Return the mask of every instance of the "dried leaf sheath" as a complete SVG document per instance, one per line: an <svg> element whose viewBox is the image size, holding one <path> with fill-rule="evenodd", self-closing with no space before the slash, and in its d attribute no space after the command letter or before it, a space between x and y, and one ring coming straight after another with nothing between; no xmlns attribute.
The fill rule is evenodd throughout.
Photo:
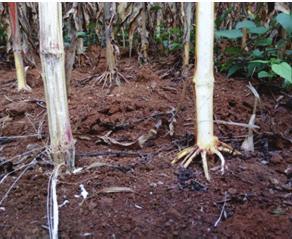
<svg viewBox="0 0 292 239"><path fill-rule="evenodd" d="M75 153L74 140L72 134L68 109L65 74L64 59L64 53L62 29L62 11L60 3L47 3L43 2L39 3L40 25L40 47L42 67L44 85L47 105L51 152L55 164L66 163L70 169L74 169L74 161Z"/></svg>

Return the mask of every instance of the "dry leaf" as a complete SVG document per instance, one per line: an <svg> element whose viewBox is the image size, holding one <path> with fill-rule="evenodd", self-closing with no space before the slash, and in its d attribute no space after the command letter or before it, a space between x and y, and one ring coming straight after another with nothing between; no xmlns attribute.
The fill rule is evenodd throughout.
<svg viewBox="0 0 292 239"><path fill-rule="evenodd" d="M124 187L115 186L111 187L103 188L103 189L98 192L100 193L117 193L121 192L134 193L134 190L128 187Z"/></svg>
<svg viewBox="0 0 292 239"><path fill-rule="evenodd" d="M107 163L99 162L95 162L86 167L86 170L90 170L89 169L101 167L108 166L110 167L114 165L112 165Z"/></svg>

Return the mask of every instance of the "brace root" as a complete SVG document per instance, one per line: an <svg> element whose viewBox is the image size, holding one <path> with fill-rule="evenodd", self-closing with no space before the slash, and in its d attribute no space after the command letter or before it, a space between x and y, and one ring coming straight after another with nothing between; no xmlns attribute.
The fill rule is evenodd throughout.
<svg viewBox="0 0 292 239"><path fill-rule="evenodd" d="M172 165L182 160L181 162L181 166L185 168L187 168L198 155L201 155L204 173L205 176L208 181L211 179L209 173L207 161L207 154L213 154L217 155L220 160L221 164L221 172L223 176L225 169L225 161L224 157L220 151L225 152L227 152L233 155L240 155L239 151L235 150L230 146L218 140L216 140L216 145L208 149L203 149L197 146L197 145L190 147L184 149L177 154L177 158L172 161Z"/></svg>

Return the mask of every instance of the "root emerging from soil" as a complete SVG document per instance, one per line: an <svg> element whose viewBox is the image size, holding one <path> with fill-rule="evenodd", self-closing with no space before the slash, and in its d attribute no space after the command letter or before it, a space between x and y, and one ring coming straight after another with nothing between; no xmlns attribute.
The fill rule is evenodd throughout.
<svg viewBox="0 0 292 239"><path fill-rule="evenodd" d="M121 85L123 81L127 83L129 82L125 76L117 70L110 71L108 70L101 75L96 75L92 76L89 78L87 78L86 82L88 82L94 80L95 82L95 84L100 85L102 84L102 88L106 88L104 87L110 88L115 85L119 86Z"/></svg>
<svg viewBox="0 0 292 239"><path fill-rule="evenodd" d="M220 151L229 153L233 155L240 155L241 153L230 146L220 141L219 141L217 137L214 138L215 144L210 147L206 149L207 148L202 148L197 145L190 147L188 147L184 149L177 154L177 158L172 161L172 165L182 160L181 165L183 168L187 168L198 155L201 155L204 173L207 180L210 181L210 177L208 169L207 158L208 153L209 155L214 154L218 156L221 162L221 173L224 174L225 166L225 161L224 157Z"/></svg>
<svg viewBox="0 0 292 239"><path fill-rule="evenodd" d="M21 86L21 88L18 87L18 91L21 92L30 92L28 93L32 92L32 88L27 84L23 84L25 85Z"/></svg>

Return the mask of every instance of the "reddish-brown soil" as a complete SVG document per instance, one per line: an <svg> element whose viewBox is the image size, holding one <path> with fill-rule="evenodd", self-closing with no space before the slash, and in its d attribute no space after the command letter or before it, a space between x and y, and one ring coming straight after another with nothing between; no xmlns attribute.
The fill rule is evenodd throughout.
<svg viewBox="0 0 292 239"><path fill-rule="evenodd" d="M255 153L238 156L225 154L227 169L223 176L216 167L221 163L214 157L210 157L209 164L212 179L210 183L205 180L199 158L186 170L179 169L178 165L170 164L179 150L194 143L194 126L193 121L195 117L194 102L191 85L186 90L185 98L181 97L184 80L180 77L175 57L163 58L147 66L139 67L136 59L124 58L120 60L119 66L122 73L129 78L129 82L110 90L94 85L93 81L86 84L81 80L94 73L100 74L105 70L104 55L99 54L99 59L91 62L86 58L79 60L81 65L74 70L69 101L70 116L76 144L76 165L83 168L80 173L60 175L57 187L59 205L66 200L70 202L60 208L60 221L59 230L60 238L292 238L292 156L291 152L292 130L291 93L274 87L252 82L261 97L261 104L257 111L256 124L261 127L255 131ZM43 88L41 79L37 70L29 70L28 75L28 82L33 89L33 93L16 93L15 70L6 66L0 70L0 130L1 134L0 149L0 174L2 179L5 174L28 164L35 159L37 163L29 167L0 206L0 238L48 238L46 211L47 185L52 169L47 157L39 148L47 146L48 137ZM228 79L222 75L216 74L215 101L215 119L220 120L248 123L253 107L254 98L247 87L248 79ZM215 124L215 131L218 138L239 150L247 132L246 128L220 124ZM99 138L112 130L111 137L121 142L133 141L153 128L160 119L163 125L157 130L157 135L146 143L143 148L135 147L126 148L121 146L106 144ZM10 186L24 170L20 170L7 177L0 186L0 199L2 199ZM176 117L174 135L170 136L169 125L171 115L166 113L178 105L182 98L181 110ZM108 193L103 190L109 187L128 187L134 192L122 192ZM80 184L84 185L89 194L86 200L74 196L80 194ZM213 227L222 210L223 214L218 226ZM5 136L25 136L22 138L5 138ZM33 136L38 131L42 134L40 138ZM6 162L11 159L13 164ZM91 165L91 169L84 168Z"/></svg>

